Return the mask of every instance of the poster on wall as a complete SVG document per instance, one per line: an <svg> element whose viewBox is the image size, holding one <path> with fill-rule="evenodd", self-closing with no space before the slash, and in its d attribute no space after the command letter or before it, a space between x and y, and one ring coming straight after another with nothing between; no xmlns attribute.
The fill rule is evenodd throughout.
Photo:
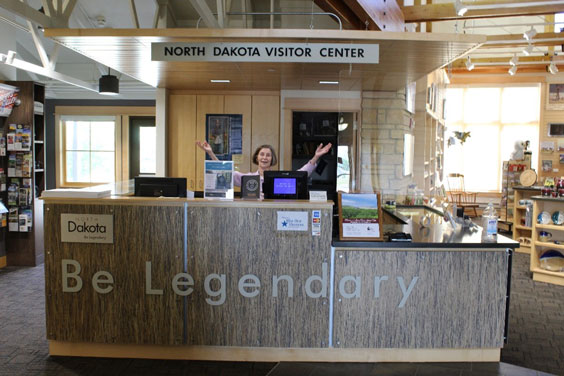
<svg viewBox="0 0 564 376"><path fill-rule="evenodd" d="M238 163L242 158L242 114L206 114L206 139L218 159L225 161L232 160ZM212 159L206 155L206 159Z"/></svg>
<svg viewBox="0 0 564 376"><path fill-rule="evenodd" d="M564 109L564 83L550 83L546 86L548 87L546 110L560 110Z"/></svg>
<svg viewBox="0 0 564 376"><path fill-rule="evenodd" d="M339 192L338 200L339 208L339 236L341 240L364 240L383 241L381 202L379 193L347 193Z"/></svg>
<svg viewBox="0 0 564 376"><path fill-rule="evenodd" d="M13 86L2 84L0 84L0 117L8 117L11 113L13 108L16 103L18 96L19 89Z"/></svg>

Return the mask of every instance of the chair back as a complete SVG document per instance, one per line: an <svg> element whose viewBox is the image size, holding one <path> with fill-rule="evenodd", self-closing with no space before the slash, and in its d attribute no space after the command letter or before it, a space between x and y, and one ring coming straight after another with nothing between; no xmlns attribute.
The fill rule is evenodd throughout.
<svg viewBox="0 0 564 376"><path fill-rule="evenodd" d="M447 183L449 191L450 192L457 193L461 193L465 192L464 180L464 176L463 174L455 173L450 173L447 177Z"/></svg>

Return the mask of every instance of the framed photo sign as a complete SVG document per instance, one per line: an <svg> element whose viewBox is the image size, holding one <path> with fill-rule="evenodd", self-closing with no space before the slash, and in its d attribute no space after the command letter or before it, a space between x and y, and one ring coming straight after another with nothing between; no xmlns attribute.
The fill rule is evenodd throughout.
<svg viewBox="0 0 564 376"><path fill-rule="evenodd" d="M550 83L546 85L548 89L546 107L547 110L560 110L564 109L564 83Z"/></svg>
<svg viewBox="0 0 564 376"><path fill-rule="evenodd" d="M355 240L378 241L383 241L382 216L380 193L347 193L339 192L339 236L340 240Z"/></svg>

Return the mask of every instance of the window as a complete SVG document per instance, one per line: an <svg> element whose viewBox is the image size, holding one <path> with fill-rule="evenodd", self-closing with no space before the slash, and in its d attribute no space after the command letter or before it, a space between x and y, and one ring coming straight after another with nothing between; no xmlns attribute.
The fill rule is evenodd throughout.
<svg viewBox="0 0 564 376"><path fill-rule="evenodd" d="M65 183L70 184L110 183L115 181L116 129L116 117L111 117L70 116L61 118L63 141L63 174Z"/></svg>
<svg viewBox="0 0 564 376"><path fill-rule="evenodd" d="M501 191L503 161L509 160L516 142L530 140L530 150L538 151L540 104L540 85L522 87L466 87L462 88L452 87L447 90L447 101L446 118L447 130L445 136L446 141L453 136L455 131L470 132L470 136L462 146L458 140L451 146L445 145L445 175L449 173L461 173L465 175L466 189L474 191ZM534 151L531 166L536 169L538 156Z"/></svg>

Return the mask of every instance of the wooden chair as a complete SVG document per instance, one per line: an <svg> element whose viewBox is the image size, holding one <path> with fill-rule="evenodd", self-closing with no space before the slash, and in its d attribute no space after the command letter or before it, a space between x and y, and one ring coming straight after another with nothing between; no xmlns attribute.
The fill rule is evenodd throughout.
<svg viewBox="0 0 564 376"><path fill-rule="evenodd" d="M456 173L450 173L447 177L447 182L449 190L450 201L458 207L464 207L465 213L467 212L466 208L473 210L474 217L478 216L477 212L477 208L479 205L476 201L477 193L469 192L465 191L464 180L464 175ZM471 217L470 213L466 213Z"/></svg>

